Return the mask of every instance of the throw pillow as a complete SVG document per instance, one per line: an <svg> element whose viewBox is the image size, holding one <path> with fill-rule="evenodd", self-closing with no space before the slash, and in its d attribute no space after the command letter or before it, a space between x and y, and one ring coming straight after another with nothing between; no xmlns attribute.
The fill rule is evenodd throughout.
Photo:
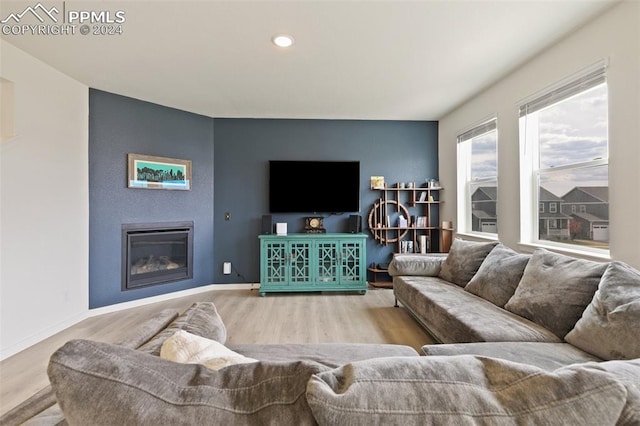
<svg viewBox="0 0 640 426"><path fill-rule="evenodd" d="M58 401L69 425L197 425L210 424L233 425L280 425L284 424L315 425L315 421L305 398L306 385L311 375L329 369L319 364L307 361L293 362L262 362L241 364L215 371L198 364L180 364L138 351L111 344L82 340L74 340L66 344L52 355L49 363L48 374Z"/></svg>
<svg viewBox="0 0 640 426"><path fill-rule="evenodd" d="M462 355L464 356L377 359L355 362L330 371L314 375L309 382L306 396L312 411L319 424L369 425L373 424L434 425L487 424L509 425L522 424L552 424L593 425L616 424L626 405L627 393L624 386L607 373L593 370L562 369L549 372L530 366L497 359Z"/></svg>
<svg viewBox="0 0 640 426"><path fill-rule="evenodd" d="M442 265L446 258L446 254L395 254L389 266L388 273L392 276L438 276Z"/></svg>
<svg viewBox="0 0 640 426"><path fill-rule="evenodd" d="M520 254L502 244L498 244L485 258L477 272L465 287L465 290L485 299L502 308L513 295L520 281L526 266L531 256L527 254Z"/></svg>
<svg viewBox="0 0 640 426"><path fill-rule="evenodd" d="M595 296L574 328L566 337L566 341L577 347L607 360L640 358L640 271L636 270L627 264L615 261L611 263L604 273Z"/></svg>
<svg viewBox="0 0 640 426"><path fill-rule="evenodd" d="M183 330L180 330L164 342L161 348L160 357L175 362L194 364L201 364L213 370L219 370L227 366L245 363L258 362L258 360L241 355L227 348L222 344L217 341L194 335Z"/></svg>
<svg viewBox="0 0 640 426"><path fill-rule="evenodd" d="M450 249L449 253L440 270L439 277L445 280L456 284L463 287L467 285L471 278L475 275L485 258L489 253L499 242L493 242L487 243L467 241L459 239L455 239Z"/></svg>
<svg viewBox="0 0 640 426"><path fill-rule="evenodd" d="M186 311L177 318L168 326L139 348L138 350L159 356L162 344L177 331L184 330L193 334L215 340L223 344L225 343L227 334L225 326L215 306L212 302L196 302L189 307Z"/></svg>
<svg viewBox="0 0 640 426"><path fill-rule="evenodd" d="M607 264L579 259L555 253L542 249L537 249L533 254L525 269L522 279L513 296L505 306L507 310L535 322L551 331L562 339L574 326L592 299Z"/></svg>

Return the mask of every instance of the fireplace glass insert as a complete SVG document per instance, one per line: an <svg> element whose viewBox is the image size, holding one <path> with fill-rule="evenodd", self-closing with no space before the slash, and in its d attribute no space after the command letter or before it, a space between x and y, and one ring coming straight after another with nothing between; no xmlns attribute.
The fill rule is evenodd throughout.
<svg viewBox="0 0 640 426"><path fill-rule="evenodd" d="M122 225L122 289L126 290L158 284L189 279L193 277L193 249L193 222L180 222L178 223L163 223L129 224Z"/></svg>

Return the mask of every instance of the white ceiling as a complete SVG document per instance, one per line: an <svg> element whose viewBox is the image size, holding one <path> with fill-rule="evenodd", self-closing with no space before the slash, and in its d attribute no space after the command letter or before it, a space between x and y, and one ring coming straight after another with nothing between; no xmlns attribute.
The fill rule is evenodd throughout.
<svg viewBox="0 0 640 426"><path fill-rule="evenodd" d="M87 35L57 36L3 35L4 39L90 87L214 117L436 120L531 57L611 6L616 0L518 1L443 0L439 1L109 1L65 1L65 10L125 11L126 21L122 26L123 34L107 36ZM3 0L0 9L1 18L35 4L38 0L13 2ZM291 33L295 39L295 45L287 51L270 43L271 36L281 32ZM43 0L44 6L63 4Z"/></svg>

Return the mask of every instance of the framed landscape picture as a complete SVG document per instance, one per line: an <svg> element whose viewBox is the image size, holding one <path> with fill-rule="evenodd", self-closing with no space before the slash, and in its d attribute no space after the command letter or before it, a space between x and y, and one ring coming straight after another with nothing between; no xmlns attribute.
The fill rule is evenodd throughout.
<svg viewBox="0 0 640 426"><path fill-rule="evenodd" d="M191 160L186 160L153 156L129 153L128 156L128 177L127 184L128 188L155 189L180 190L190 190L191 186L192 164Z"/></svg>

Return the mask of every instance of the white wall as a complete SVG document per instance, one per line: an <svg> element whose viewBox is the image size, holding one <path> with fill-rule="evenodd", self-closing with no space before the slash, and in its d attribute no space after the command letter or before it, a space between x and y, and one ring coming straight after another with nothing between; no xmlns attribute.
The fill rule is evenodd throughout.
<svg viewBox="0 0 640 426"><path fill-rule="evenodd" d="M494 113L498 115L499 152L498 156L499 178L498 201L499 239L510 247L524 249L519 243L519 159L517 102L603 58L608 58L609 120L610 253L613 259L621 260L640 268L640 176L640 2L623 2L545 51L499 82L441 119L439 129L439 159L440 181L446 189L446 202L442 204L441 219L456 220L456 137L459 131Z"/></svg>
<svg viewBox="0 0 640 426"><path fill-rule="evenodd" d="M21 51L5 41L0 41L1 76L14 83L14 100L15 136L0 143L0 236L0 358L5 358L82 319L88 313L88 88Z"/></svg>

